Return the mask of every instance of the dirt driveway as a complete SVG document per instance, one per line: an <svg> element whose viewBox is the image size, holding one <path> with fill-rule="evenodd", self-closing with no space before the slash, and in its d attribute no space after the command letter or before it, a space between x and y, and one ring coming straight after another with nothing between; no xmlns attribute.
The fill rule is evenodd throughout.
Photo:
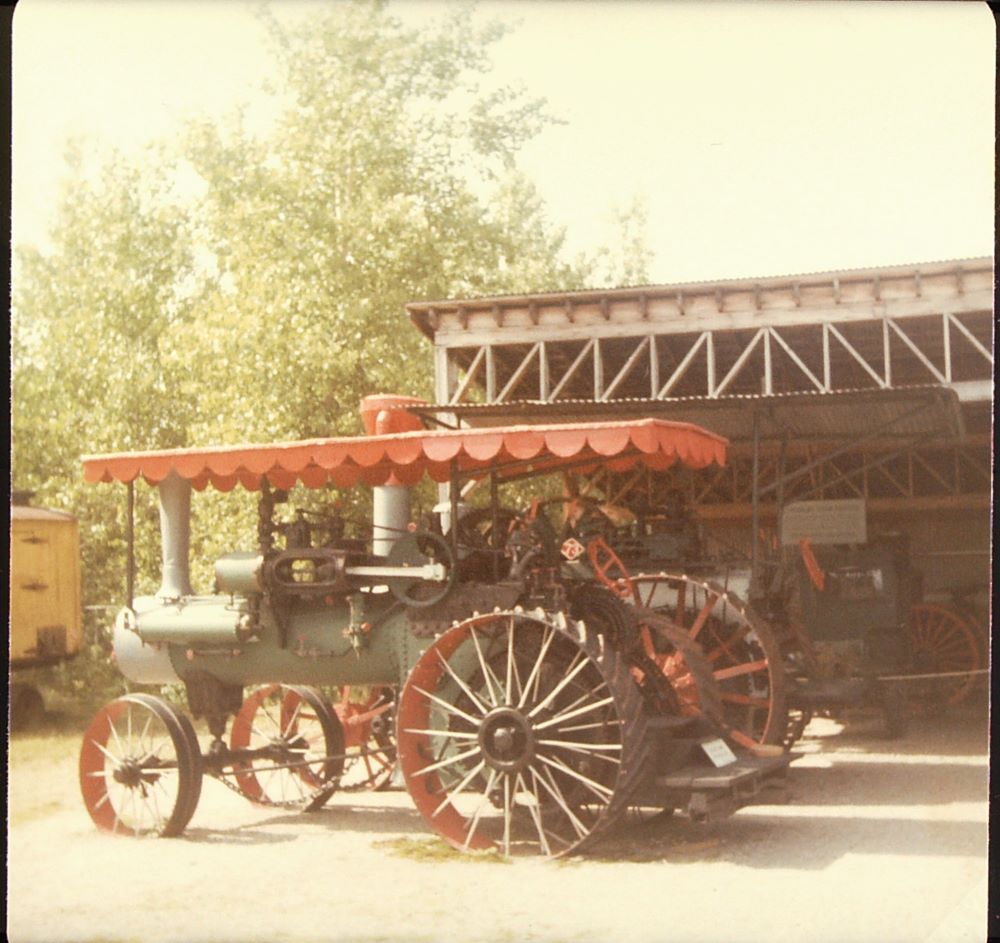
<svg viewBox="0 0 1000 943"><path fill-rule="evenodd" d="M985 938L986 890L987 769L985 709L914 721L908 738L890 745L859 724L843 731L830 720L814 720L791 773L792 805L752 807L717 825L697 827L681 818L625 830L584 860L503 862L453 856L432 839L404 793L337 795L323 812L299 815L255 809L210 779L184 839L137 840L97 834L82 808L75 785L76 737L13 741L11 755L8 896L8 935L14 941L241 943L407 941L563 941L567 943L768 941L978 943Z"/></svg>

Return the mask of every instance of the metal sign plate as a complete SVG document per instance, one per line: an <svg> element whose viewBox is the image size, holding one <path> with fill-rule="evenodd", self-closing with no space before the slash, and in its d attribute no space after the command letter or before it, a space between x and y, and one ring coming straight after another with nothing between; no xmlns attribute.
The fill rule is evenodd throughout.
<svg viewBox="0 0 1000 943"><path fill-rule="evenodd" d="M720 738L702 741L700 745L705 754L716 768L720 768L736 762L737 758L729 746Z"/></svg>
<svg viewBox="0 0 1000 943"><path fill-rule="evenodd" d="M805 501L791 503L784 508L781 521L781 542L783 546L796 545L800 540L808 538L815 545L846 544L867 544L866 508L864 499Z"/></svg>

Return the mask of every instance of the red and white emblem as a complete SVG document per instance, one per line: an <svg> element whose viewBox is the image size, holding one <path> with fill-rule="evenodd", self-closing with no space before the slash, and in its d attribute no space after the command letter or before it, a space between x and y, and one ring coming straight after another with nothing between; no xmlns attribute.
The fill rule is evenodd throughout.
<svg viewBox="0 0 1000 943"><path fill-rule="evenodd" d="M575 561L585 552L585 548L575 537L570 537L561 545L561 553L568 561Z"/></svg>

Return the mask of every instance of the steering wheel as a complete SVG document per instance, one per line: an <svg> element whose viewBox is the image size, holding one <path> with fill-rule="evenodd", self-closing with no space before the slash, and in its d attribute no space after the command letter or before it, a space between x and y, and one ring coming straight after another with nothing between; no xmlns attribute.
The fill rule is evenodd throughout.
<svg viewBox="0 0 1000 943"><path fill-rule="evenodd" d="M496 511L497 535L493 533L494 518L492 509L488 506L472 509L458 519L457 534L459 550L459 578L463 581L491 582L495 579L504 579L509 574L511 562L507 554L508 540L520 518L517 511L499 506ZM495 535L497 540L494 546Z"/></svg>
<svg viewBox="0 0 1000 943"><path fill-rule="evenodd" d="M455 560L451 548L443 537L428 531L402 535L395 543L387 559L387 565L393 567L420 567L432 563L440 563L445 567L446 577L440 583L416 577L403 576L387 577L386 582L393 596L400 602L410 607L423 608L431 606L442 600L450 591L455 582L456 576Z"/></svg>
<svg viewBox="0 0 1000 943"><path fill-rule="evenodd" d="M494 550L493 537L493 515L491 507L480 507L472 510L459 518L457 530L459 546L463 551ZM520 521L520 514L516 511L508 508L498 507L496 515L497 523L501 538L496 549L502 550L507 537L516 521Z"/></svg>
<svg viewBox="0 0 1000 943"><path fill-rule="evenodd" d="M597 509L604 503L598 499L586 496L560 496L534 500L528 507L519 512L518 517L522 524L530 524L537 518L539 511L555 505L569 505L575 503L581 504L589 510Z"/></svg>

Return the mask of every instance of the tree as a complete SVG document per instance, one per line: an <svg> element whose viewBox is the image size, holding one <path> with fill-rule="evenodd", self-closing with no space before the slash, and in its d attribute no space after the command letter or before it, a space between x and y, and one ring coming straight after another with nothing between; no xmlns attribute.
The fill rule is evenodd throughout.
<svg viewBox="0 0 1000 943"><path fill-rule="evenodd" d="M49 252L21 248L14 283L13 470L17 485L39 489L38 502L74 511L83 521L84 603L120 600L124 569L121 494L81 486L78 457L83 453L356 433L360 397L380 391L431 396L433 368L428 348L402 313L407 300L585 286L589 268L561 260L562 232L547 221L542 200L515 165L518 149L548 123L542 102L488 82L489 50L507 31L497 24L480 25L465 7L429 28L406 27L381 2L327 5L302 22L285 23L266 10L261 15L274 54L271 90L278 115L270 129L253 131L241 110L221 125L192 121L176 139L153 147L140 165L113 154L93 173L74 150ZM210 560L252 540L252 502L227 496L198 497L193 532L194 585L208 586ZM139 486L141 591L155 590L155 497Z"/></svg>
<svg viewBox="0 0 1000 943"><path fill-rule="evenodd" d="M613 287L642 285L649 283L649 268L653 255L648 246L647 235L648 218L645 203L635 195L626 207L615 209L611 216L611 228L616 237L610 246L600 247L590 255L584 254L577 263L589 272L592 284Z"/></svg>
<svg viewBox="0 0 1000 943"><path fill-rule="evenodd" d="M545 125L542 105L506 89L482 90L487 48L504 34L499 26L476 27L467 8L434 30L406 28L379 4L352 4L331 9L324 20L286 26L265 15L278 66L275 93L285 105L271 133L259 140L239 120L227 128L193 125L183 143L184 157L206 186L198 209L204 248L211 260L196 307L199 338L194 353L184 337L176 336L177 364L204 403L197 430L198 438L322 435L357 430L357 402L375 389L431 395L433 371L421 338L404 320L403 306L407 300L567 284L583 274L557 261L562 237L545 224L541 200L515 170L517 148ZM232 388L255 390L251 414L233 413Z"/></svg>
<svg viewBox="0 0 1000 943"><path fill-rule="evenodd" d="M81 148L74 144L67 155L73 176L63 189L51 255L27 248L19 252L15 273L12 342L12 479L18 486L39 491L37 502L71 511L90 525L82 545L86 603L120 597L124 535L121 521L104 493L81 486L79 459L81 453L184 445L189 412L162 352L163 339L173 323L185 322L190 310L176 289L190 273L192 260L184 215L162 198L170 182L154 159L142 171L113 154L94 176L84 166ZM144 536L151 536L157 520L151 501L140 501L138 521Z"/></svg>

